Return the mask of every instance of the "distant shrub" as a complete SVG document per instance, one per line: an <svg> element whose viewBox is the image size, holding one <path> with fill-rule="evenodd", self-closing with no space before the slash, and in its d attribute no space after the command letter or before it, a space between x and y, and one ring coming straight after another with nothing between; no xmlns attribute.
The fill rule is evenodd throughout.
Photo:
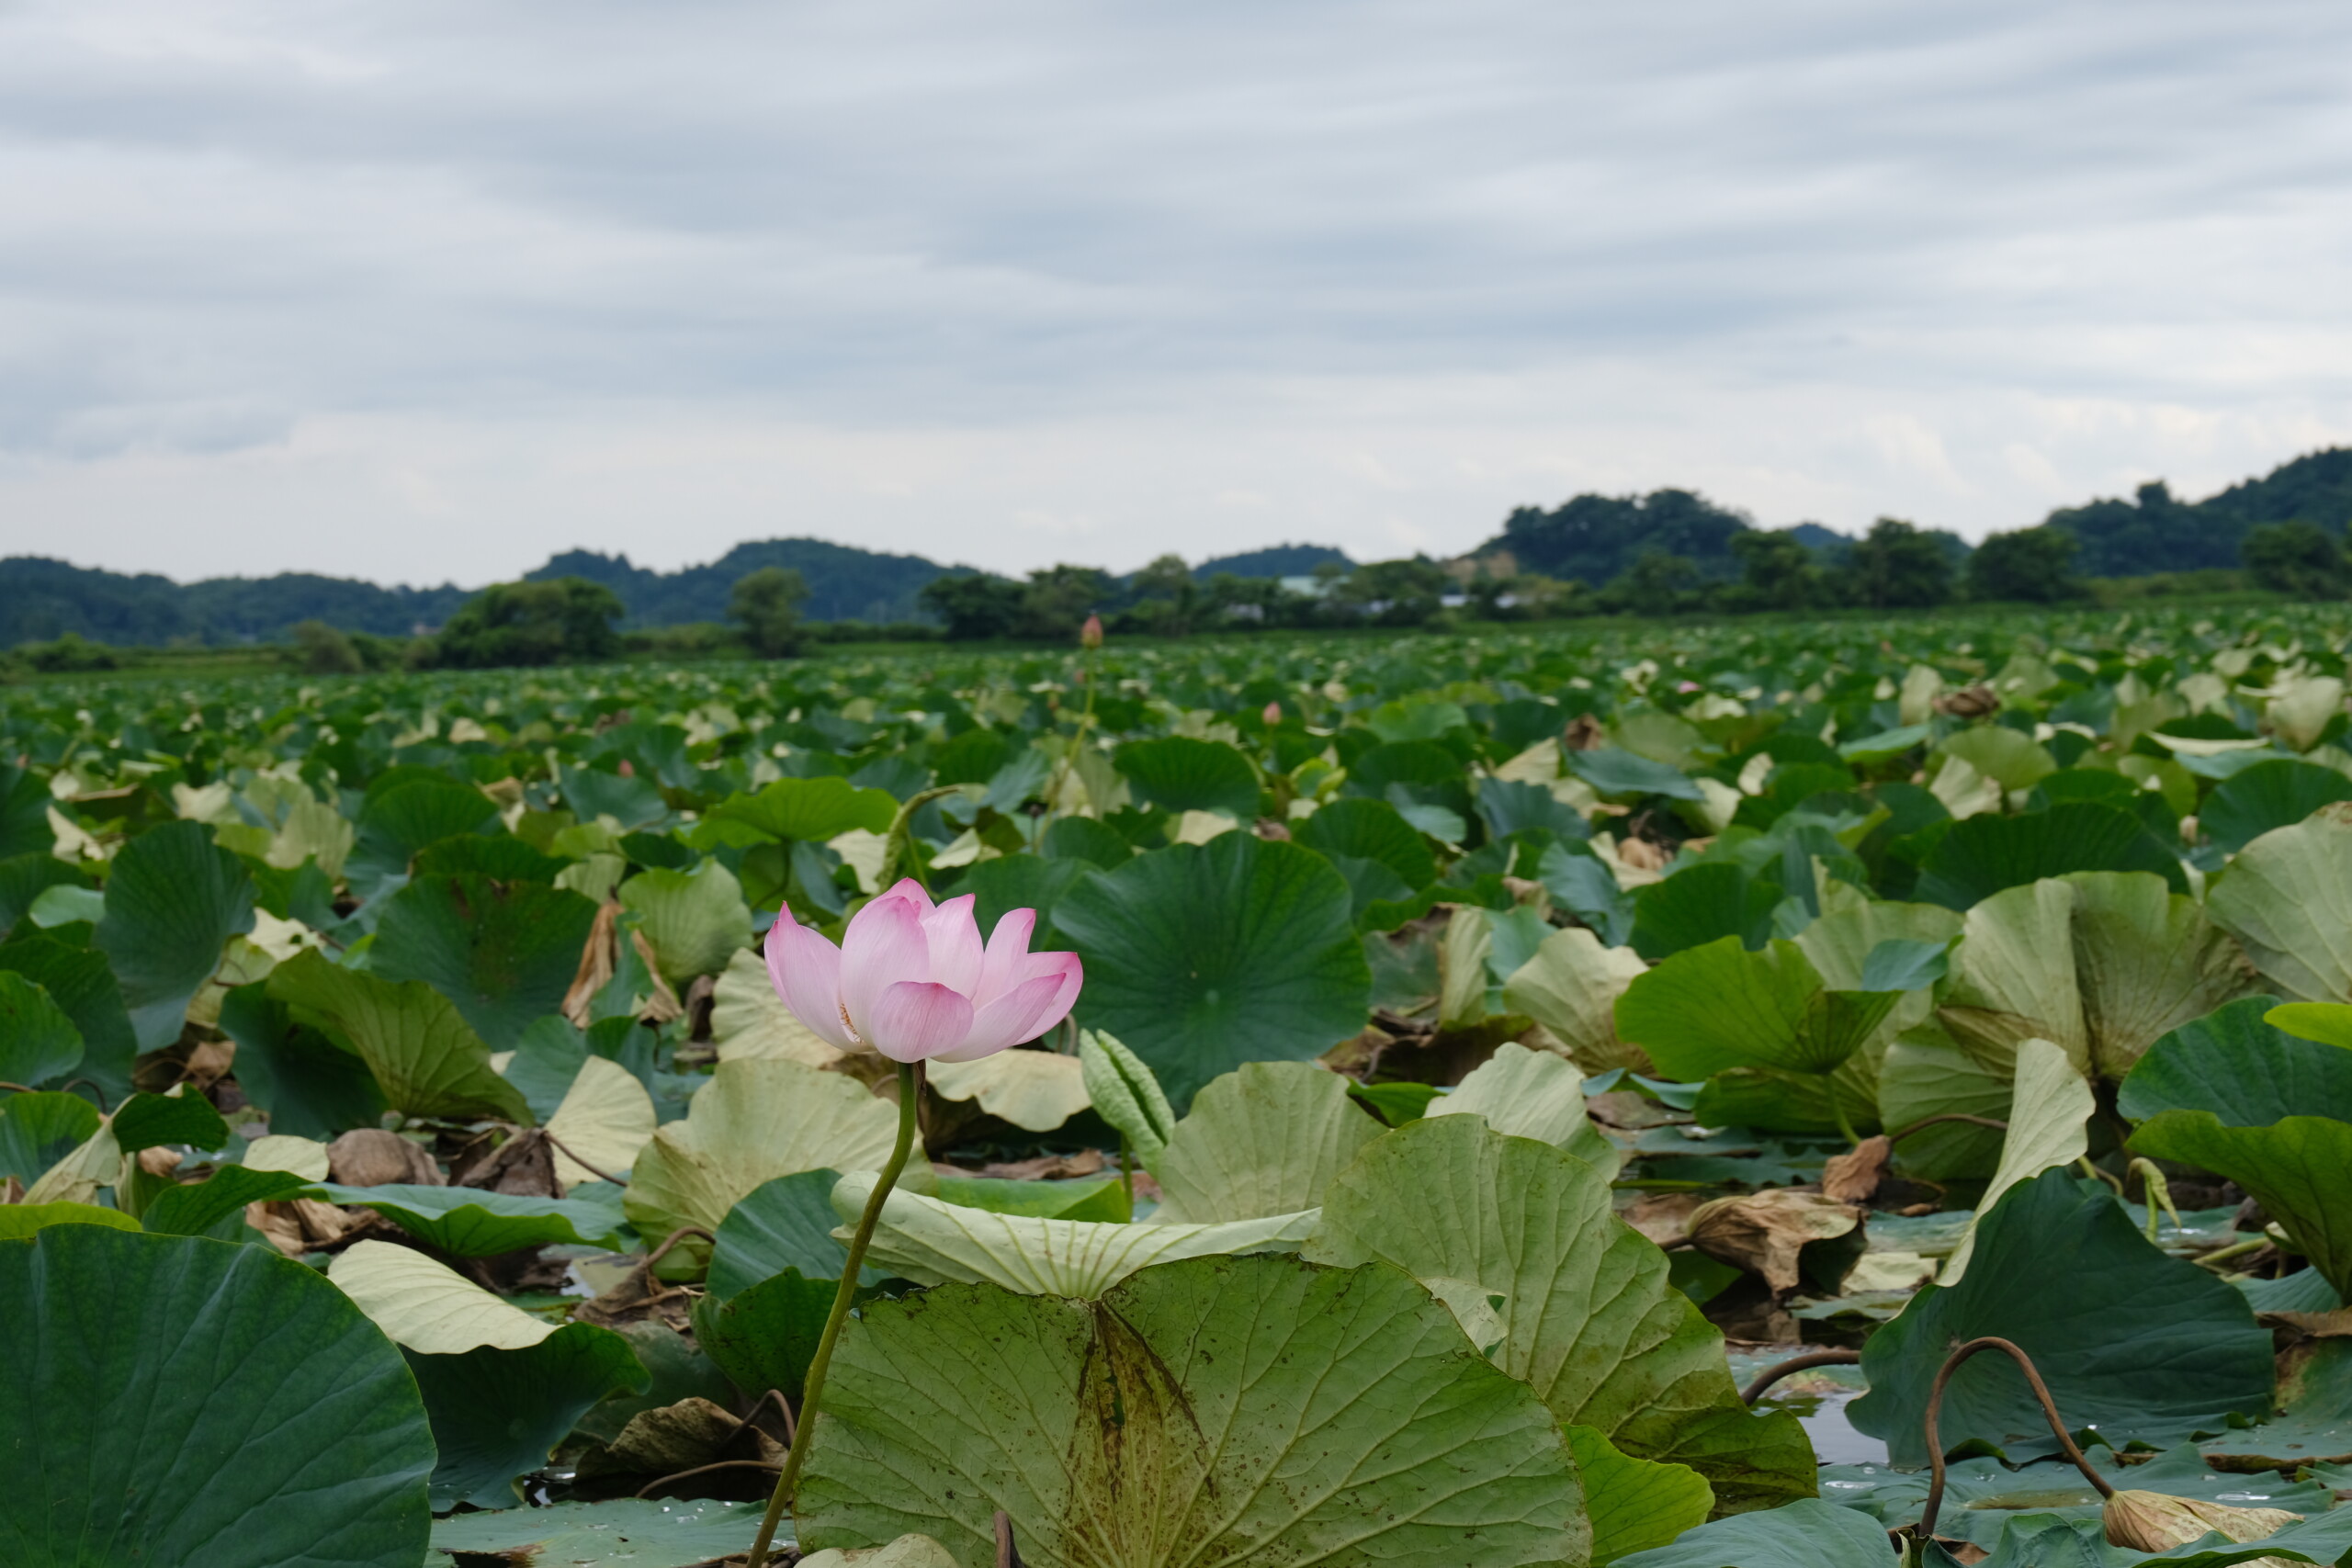
<svg viewBox="0 0 2352 1568"><path fill-rule="evenodd" d="M2241 559L2257 586L2303 599L2342 599L2352 583L2352 564L2335 537L2309 522L2291 521L2256 526L2248 531L2241 547Z"/></svg>
<svg viewBox="0 0 2352 1568"><path fill-rule="evenodd" d="M545 665L613 659L623 648L615 625L626 609L610 589L574 576L550 580L492 585L467 602L414 657L419 663L446 668L472 669Z"/></svg>
<svg viewBox="0 0 2352 1568"><path fill-rule="evenodd" d="M798 605L808 598L810 591L799 571L769 565L747 574L735 582L730 592L728 618L742 626L748 645L756 657L772 660L791 657L800 652L808 638L798 624Z"/></svg>
<svg viewBox="0 0 2352 1568"><path fill-rule="evenodd" d="M68 631L51 642L28 644L16 650L15 657L26 667L40 673L73 673L113 671L121 667L120 656L106 645L87 641L76 634Z"/></svg>
<svg viewBox="0 0 2352 1568"><path fill-rule="evenodd" d="M290 628L290 653L295 662L306 672L322 674L360 672L367 668L366 661L349 637L336 628L313 618L300 622Z"/></svg>

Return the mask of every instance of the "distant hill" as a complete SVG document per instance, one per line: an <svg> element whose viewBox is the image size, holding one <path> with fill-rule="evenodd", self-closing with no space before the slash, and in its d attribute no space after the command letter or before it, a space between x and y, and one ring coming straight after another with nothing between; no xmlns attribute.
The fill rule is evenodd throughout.
<svg viewBox="0 0 2352 1568"><path fill-rule="evenodd" d="M1529 505L1517 508L1508 516L1501 533L1483 549L1508 551L1521 569L1598 587L1615 580L1646 551L1654 550L1692 560L1705 580L1727 580L1739 574L1729 540L1753 525L1748 517L1687 491L1666 489L1640 497L1578 494L1548 512Z"/></svg>
<svg viewBox="0 0 2352 1568"><path fill-rule="evenodd" d="M285 574L265 579L223 578L184 586L154 574L130 575L75 566L51 558L22 557L0 559L0 646L51 639L69 632L95 641L130 646L160 646L176 642L218 644L277 639L294 624L313 617L352 631L405 637L420 625L438 626L469 594L455 586L424 589L392 587L307 574Z"/></svg>
<svg viewBox="0 0 2352 1568"><path fill-rule="evenodd" d="M1351 570L1356 563L1341 550L1331 547L1297 544L1285 544L1204 560L1192 570L1195 580L1204 581L1222 573L1245 578L1275 578L1308 575L1327 560Z"/></svg>
<svg viewBox="0 0 2352 1568"><path fill-rule="evenodd" d="M2199 502L2182 502L2160 480L2140 485L2132 500L2106 499L2052 512L2040 526L2067 530L2079 539L2076 570L2090 576L2120 577L2239 566L2239 550L2247 531L2256 525L2294 520L2309 521L2341 537L2352 521L2352 448L2330 448L2296 458L2263 477L2241 482Z"/></svg>
<svg viewBox="0 0 2352 1568"><path fill-rule="evenodd" d="M798 570L811 592L801 611L809 620L861 620L878 623L928 619L917 595L934 578L972 570L944 567L922 557L874 552L803 536L739 545L714 562L667 573L635 567L627 558L577 549L558 555L526 576L538 581L574 574L606 585L628 606L626 627L651 627L724 620L733 582L754 570L772 566Z"/></svg>

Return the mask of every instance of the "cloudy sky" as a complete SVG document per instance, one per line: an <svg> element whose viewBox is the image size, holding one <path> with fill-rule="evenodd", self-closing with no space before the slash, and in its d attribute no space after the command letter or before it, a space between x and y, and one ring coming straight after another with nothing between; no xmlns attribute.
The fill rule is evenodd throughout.
<svg viewBox="0 0 2352 1568"><path fill-rule="evenodd" d="M1538 0L0 0L0 549L187 577L305 569L390 581L483 582L580 545L675 568L750 538L800 534L1014 570L1064 558L1121 568L1301 538L1368 557L1473 547L1517 504L1681 484L1780 525L1901 515L1978 536L2158 475L2198 495L2352 432L2352 6L2305 0L1799 0L1544 4Z"/></svg>

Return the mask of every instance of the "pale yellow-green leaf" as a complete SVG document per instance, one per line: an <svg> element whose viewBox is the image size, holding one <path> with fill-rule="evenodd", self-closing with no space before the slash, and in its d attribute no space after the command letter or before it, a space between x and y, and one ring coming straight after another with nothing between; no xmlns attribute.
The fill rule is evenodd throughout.
<svg viewBox="0 0 2352 1568"><path fill-rule="evenodd" d="M335 1257L327 1275L395 1343L422 1354L447 1355L482 1348L522 1350L554 1334L556 1324L526 1314L419 1251L390 1243L362 1240Z"/></svg>
<svg viewBox="0 0 2352 1568"><path fill-rule="evenodd" d="M1929 666L1915 663L1906 672L1899 689L1898 701L1898 723L1903 726L1926 724L1935 716L1934 700L1945 690L1945 682L1939 671Z"/></svg>
<svg viewBox="0 0 2352 1568"><path fill-rule="evenodd" d="M1505 1042L1489 1060L1471 1071L1453 1091L1430 1101L1426 1115L1478 1114L1496 1132L1554 1145L1612 1174L1622 1159L1618 1150L1588 1116L1577 1067L1565 1056Z"/></svg>
<svg viewBox="0 0 2352 1568"><path fill-rule="evenodd" d="M59 1202L93 1203L100 1189L115 1187L120 1182L124 1160L110 1127L105 1125L47 1170L26 1191L21 1201L29 1205Z"/></svg>
<svg viewBox="0 0 2352 1568"><path fill-rule="evenodd" d="M954 1558L939 1541L928 1535L911 1532L881 1546L860 1549L829 1549L813 1552L799 1558L800 1568L958 1568Z"/></svg>
<svg viewBox="0 0 2352 1568"><path fill-rule="evenodd" d="M2327 812L2259 836L2241 851L2214 884L2206 907L2214 921L2231 932L2284 1001L2352 1002L2352 823Z"/></svg>
<svg viewBox="0 0 2352 1568"><path fill-rule="evenodd" d="M721 973L735 954L752 942L752 918L739 882L721 862L707 859L691 872L662 869L645 870L621 885L617 897L623 907L639 916L639 928L653 947L664 977L680 989L696 976Z"/></svg>
<svg viewBox="0 0 2352 1568"><path fill-rule="evenodd" d="M929 1087L945 1100L977 1102L982 1111L1028 1131L1046 1132L1058 1127L1091 1104L1079 1058L1044 1051L1005 1050L969 1063L933 1062L927 1069Z"/></svg>
<svg viewBox="0 0 2352 1568"><path fill-rule="evenodd" d="M658 1118L652 1100L639 1078L615 1062L594 1054L587 1057L546 1128L560 1146L554 1150L557 1177L565 1186L602 1179L597 1171L614 1175L628 1172L657 1129Z"/></svg>
<svg viewBox="0 0 2352 1568"><path fill-rule="evenodd" d="M1606 948L1593 931L1577 926L1552 933L1509 979L1503 989L1506 1008L1534 1019L1566 1047L1579 1067L1589 1074L1628 1066L1647 1068L1646 1057L1618 1037L1613 1018L1616 999L1648 966L1632 948Z"/></svg>
<svg viewBox="0 0 2352 1568"><path fill-rule="evenodd" d="M1944 757L1966 761L1977 773L1996 783L2005 791L2027 789L2058 769L2052 754L2026 735L2004 726L1987 724L1958 731L1945 739L1937 749Z"/></svg>
<svg viewBox="0 0 2352 1568"><path fill-rule="evenodd" d="M1210 1224L1289 1214L1316 1207L1331 1177L1383 1129L1351 1100L1345 1077L1310 1063L1253 1063L1213 1080L1200 1091L1152 1168L1165 1195L1155 1224Z"/></svg>
<svg viewBox="0 0 2352 1568"><path fill-rule="evenodd" d="M711 1018L711 1035L720 1061L757 1059L786 1060L819 1068L842 1059L844 1054L803 1024L777 997L762 955L747 948L735 953L716 984Z"/></svg>
<svg viewBox="0 0 2352 1568"><path fill-rule="evenodd" d="M626 873L628 863L623 855L595 851L556 874L555 886L577 893L600 905L609 898Z"/></svg>
<svg viewBox="0 0 2352 1568"><path fill-rule="evenodd" d="M2345 710L2346 686L2344 681L2333 676L2313 676L2296 681L2277 691L2267 705L2266 716L2271 730L2298 750L2309 752L2333 717Z"/></svg>
<svg viewBox="0 0 2352 1568"><path fill-rule="evenodd" d="M1453 908L1437 948L1440 986L1439 1024L1442 1029L1474 1028L1487 1017L1487 958L1492 940L1491 921L1484 909L1466 904Z"/></svg>
<svg viewBox="0 0 2352 1568"><path fill-rule="evenodd" d="M1938 1016L1955 1043L1990 1071L2007 1077L2020 1040L2040 1039L2057 1043L2080 1073L2091 1070L2090 1043L2085 1028L2073 942L2073 921L2077 897L2076 886L2064 880L2046 879L1997 893L1973 906L1965 918L1962 939L1952 953L1949 975L1939 998Z"/></svg>
<svg viewBox="0 0 2352 1568"><path fill-rule="evenodd" d="M842 858L843 863L851 867L862 892L872 894L881 891L879 879L887 860L887 836L864 829L851 829L826 841L827 846Z"/></svg>
<svg viewBox="0 0 2352 1568"><path fill-rule="evenodd" d="M899 1189L888 1197L869 1250L869 1263L922 1283L989 1282L1023 1293L1091 1299L1148 1265L1210 1255L1295 1250L1316 1227L1316 1211L1210 1224L1122 1224L1008 1215L952 1204ZM873 1190L876 1173L865 1169L846 1175L832 1191L834 1208L845 1222L835 1236L844 1239Z"/></svg>
<svg viewBox="0 0 2352 1568"><path fill-rule="evenodd" d="M249 1169L288 1172L313 1181L326 1181L331 1168L327 1145L317 1141L287 1134L267 1134L252 1142L247 1147L242 1163Z"/></svg>
<svg viewBox="0 0 2352 1568"><path fill-rule="evenodd" d="M265 858L267 864L279 869L297 869L307 860L313 860L329 878L339 876L356 840L356 829L329 803L306 796L291 805L285 818L271 840Z"/></svg>
<svg viewBox="0 0 2352 1568"><path fill-rule="evenodd" d="M2257 988L2258 976L2236 941L2211 922L2202 906L2186 896L2171 893L2162 877L2153 873L2102 873L2071 874L2076 896L2072 925L2077 981L2093 1068L2098 1077L2119 1082L2157 1038Z"/></svg>
<svg viewBox="0 0 2352 1568"><path fill-rule="evenodd" d="M2070 1165L2085 1156L2087 1149L2087 1124L2097 1107L2092 1089L2062 1048L2047 1041L2030 1039L2018 1043L2013 1109L1998 1165L1958 1247L1938 1278L1947 1287L1960 1280L1972 1256L1974 1233L1982 1219L2009 1189L2053 1167Z"/></svg>

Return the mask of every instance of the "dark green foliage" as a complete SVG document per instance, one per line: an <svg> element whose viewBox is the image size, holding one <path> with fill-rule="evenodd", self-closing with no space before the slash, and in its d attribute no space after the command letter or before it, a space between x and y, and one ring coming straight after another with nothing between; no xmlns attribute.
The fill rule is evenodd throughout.
<svg viewBox="0 0 2352 1568"><path fill-rule="evenodd" d="M2081 596L2084 588L2072 573L2072 563L2080 545L2075 536L2064 530L2039 528L1988 536L1970 558L1966 577L1968 598L1980 603L2057 603Z"/></svg>
<svg viewBox="0 0 2352 1568"><path fill-rule="evenodd" d="M318 619L307 619L295 625L289 631L295 662L309 673L356 673L365 668L365 662L351 639L336 628Z"/></svg>
<svg viewBox="0 0 2352 1568"><path fill-rule="evenodd" d="M626 608L610 589L577 577L493 585L465 604L430 645L429 661L441 667L463 669L535 666L612 659L621 650L615 624Z"/></svg>
<svg viewBox="0 0 2352 1568"><path fill-rule="evenodd" d="M1628 571L1645 551L1684 558L1702 577L1718 581L1731 578L1736 568L1731 541L1751 526L1746 518L1691 491L1667 489L1642 497L1580 494L1550 512L1523 506L1511 513L1493 547L1510 551L1521 569L1591 583L1608 583Z"/></svg>
<svg viewBox="0 0 2352 1568"><path fill-rule="evenodd" d="M810 597L808 585L797 570L771 566L759 569L736 581L729 595L728 617L742 626L746 639L754 654L763 659L779 659L799 653L806 640L798 626L798 607Z"/></svg>
<svg viewBox="0 0 2352 1568"><path fill-rule="evenodd" d="M1749 531L1733 536L1729 545L1741 568L1744 607L1780 610L1802 610L1819 607L1832 601L1833 589L1814 551L1793 532Z"/></svg>
<svg viewBox="0 0 2352 1568"><path fill-rule="evenodd" d="M2340 538L2308 522L2297 520L2256 525L2246 532L2240 551L2242 561L2256 586L2301 599L2326 600L2342 599L2352 583L2352 558L2347 558Z"/></svg>
<svg viewBox="0 0 2352 1568"><path fill-rule="evenodd" d="M1883 609L1925 608L1945 604L1953 596L1953 568L1951 554L1939 536L1900 520L1882 517L1849 552L1846 571L1850 597L1861 604Z"/></svg>

